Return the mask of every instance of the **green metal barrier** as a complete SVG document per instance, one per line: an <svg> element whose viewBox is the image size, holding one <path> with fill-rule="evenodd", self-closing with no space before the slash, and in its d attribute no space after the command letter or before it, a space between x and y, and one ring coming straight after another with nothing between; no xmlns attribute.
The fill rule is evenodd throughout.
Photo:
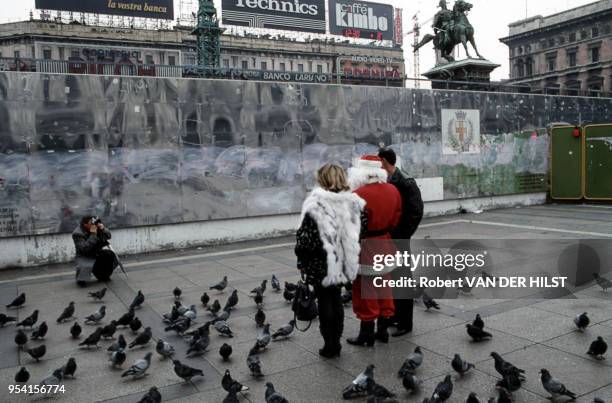
<svg viewBox="0 0 612 403"><path fill-rule="evenodd" d="M563 126L561 127L554 127L551 132L550 192L552 199L561 200L578 200L583 198L583 151L582 136L578 137L573 136L574 126Z"/></svg>
<svg viewBox="0 0 612 403"><path fill-rule="evenodd" d="M612 124L606 124L602 125L590 125L585 127L584 132L584 152L585 164L584 197L589 200L612 200Z"/></svg>

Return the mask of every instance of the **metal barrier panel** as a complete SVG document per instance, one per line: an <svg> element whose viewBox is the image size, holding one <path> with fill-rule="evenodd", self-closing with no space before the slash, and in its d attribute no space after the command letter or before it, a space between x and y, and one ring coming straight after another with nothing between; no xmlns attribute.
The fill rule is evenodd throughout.
<svg viewBox="0 0 612 403"><path fill-rule="evenodd" d="M584 140L585 171L584 194L585 198L591 200L612 200L612 124L605 124L601 125L590 125L585 127Z"/></svg>
<svg viewBox="0 0 612 403"><path fill-rule="evenodd" d="M582 136L576 137L573 135L574 127L570 126L554 127L551 132L551 150L550 173L550 193L552 199L561 200L577 200L583 198L583 165Z"/></svg>

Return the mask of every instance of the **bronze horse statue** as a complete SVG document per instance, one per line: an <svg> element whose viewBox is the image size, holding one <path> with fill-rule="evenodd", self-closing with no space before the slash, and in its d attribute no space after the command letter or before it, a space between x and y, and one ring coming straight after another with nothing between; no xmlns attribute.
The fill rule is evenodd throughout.
<svg viewBox="0 0 612 403"><path fill-rule="evenodd" d="M455 46L462 44L466 52L466 57L471 58L467 44L469 42L474 49L478 58L484 59L477 49L474 37L474 29L466 14L472 9L473 5L463 0L457 0L454 5L452 12L445 9L445 1L440 2L442 9L436 16L436 24L434 24L435 35L428 34L424 36L420 43L413 48L415 52L421 47L433 40L435 48L441 51L441 56L450 62L454 61L452 54Z"/></svg>

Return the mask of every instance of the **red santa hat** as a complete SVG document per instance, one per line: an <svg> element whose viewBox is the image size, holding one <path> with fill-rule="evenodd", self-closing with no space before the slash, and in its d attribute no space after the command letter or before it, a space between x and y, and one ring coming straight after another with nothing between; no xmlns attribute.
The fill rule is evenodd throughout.
<svg viewBox="0 0 612 403"><path fill-rule="evenodd" d="M356 160L353 167L348 170L349 178L349 182L352 189L358 188L364 185L375 183L385 183L387 180L387 173L383 168L381 158L375 155L363 155L360 159Z"/></svg>

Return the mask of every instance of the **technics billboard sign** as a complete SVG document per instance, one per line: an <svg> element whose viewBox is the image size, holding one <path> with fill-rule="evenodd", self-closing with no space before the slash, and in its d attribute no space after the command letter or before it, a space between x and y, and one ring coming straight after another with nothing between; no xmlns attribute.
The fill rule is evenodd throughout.
<svg viewBox="0 0 612 403"><path fill-rule="evenodd" d="M262 28L322 33L326 32L325 0L222 0L222 22L226 25L246 26L256 28Z"/></svg>

